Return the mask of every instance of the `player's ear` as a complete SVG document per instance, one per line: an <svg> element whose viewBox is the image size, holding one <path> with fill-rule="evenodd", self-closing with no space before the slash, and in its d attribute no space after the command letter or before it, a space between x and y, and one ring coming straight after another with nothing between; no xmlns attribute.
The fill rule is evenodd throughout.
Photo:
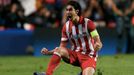
<svg viewBox="0 0 134 75"><path fill-rule="evenodd" d="M79 10L76 10L77 15L79 12Z"/></svg>

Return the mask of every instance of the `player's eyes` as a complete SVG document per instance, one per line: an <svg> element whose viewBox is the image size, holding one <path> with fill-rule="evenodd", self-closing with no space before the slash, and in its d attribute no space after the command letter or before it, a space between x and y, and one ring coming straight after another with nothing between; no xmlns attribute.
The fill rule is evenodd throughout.
<svg viewBox="0 0 134 75"><path fill-rule="evenodd" d="M70 8L66 8L66 11L72 11L74 9Z"/></svg>

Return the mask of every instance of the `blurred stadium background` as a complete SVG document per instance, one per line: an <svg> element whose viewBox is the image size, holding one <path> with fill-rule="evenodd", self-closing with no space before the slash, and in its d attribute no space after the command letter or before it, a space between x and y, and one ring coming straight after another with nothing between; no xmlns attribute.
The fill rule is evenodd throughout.
<svg viewBox="0 0 134 75"><path fill-rule="evenodd" d="M40 50L44 47L45 47L51 50L52 49L59 45L60 41L61 29L66 20L66 17L64 12L64 8L68 0L0 0L0 75L22 75L20 74L18 73L23 73L22 71L26 71L23 75L28 75L34 71L45 70L46 63L48 62L49 58L49 56L43 57L42 59L40 52ZM76 0L81 4L83 13L82 15L89 18L94 21L95 25L96 25L101 38L103 43L103 47L100 52L99 50L99 54L101 57L98 65L99 69L103 65L104 75L133 75L134 73L132 71L134 67L132 63L134 62L133 60L134 54L133 56L134 50L134 17L134 0ZM121 4L122 8L126 8L127 11L128 9L127 8L131 8L130 10L132 10L128 15L122 16L129 21L123 20L125 21L119 21L128 24L126 27L123 31L125 32L123 39L125 41L120 42L118 41L119 37L117 29L118 26L116 13L111 9L114 8L110 6L111 2L109 1L114 1L117 5ZM59 71L63 71L73 66L70 66L64 69L62 68L54 75L66 75ZM77 67L76 72L70 71L68 69L68 71L67 75L71 75L71 73L76 75L80 71ZM122 50L118 56L117 52L118 53L117 47L119 42L122 46ZM130 37L126 35L127 31L125 30L126 29L131 32L130 33ZM29 65L30 67L28 71L24 70ZM122 4L117 1L123 1ZM18 71L20 65L22 72L19 69ZM8 66L12 64L16 66ZM117 64L113 67L114 65L112 64ZM126 51L129 49L129 52ZM27 63L25 62L23 61L27 61ZM18 66L16 69L17 64ZM94 7L92 8L89 7ZM4 65L9 65L7 66Z"/></svg>

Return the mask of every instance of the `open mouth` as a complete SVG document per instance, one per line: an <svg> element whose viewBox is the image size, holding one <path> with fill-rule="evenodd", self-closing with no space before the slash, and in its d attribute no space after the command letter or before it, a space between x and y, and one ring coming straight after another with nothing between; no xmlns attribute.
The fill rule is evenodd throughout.
<svg viewBox="0 0 134 75"><path fill-rule="evenodd" d="M73 16L68 16L68 18L71 18Z"/></svg>
<svg viewBox="0 0 134 75"><path fill-rule="evenodd" d="M66 16L70 19L73 17L70 15Z"/></svg>

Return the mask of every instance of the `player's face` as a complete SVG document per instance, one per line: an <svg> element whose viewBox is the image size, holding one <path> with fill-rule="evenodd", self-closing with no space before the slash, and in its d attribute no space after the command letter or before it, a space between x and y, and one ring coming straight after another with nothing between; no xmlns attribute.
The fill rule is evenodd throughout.
<svg viewBox="0 0 134 75"><path fill-rule="evenodd" d="M72 7L74 6L68 5L66 8L66 13L68 18L71 19L72 19L76 16L77 16L76 10Z"/></svg>

